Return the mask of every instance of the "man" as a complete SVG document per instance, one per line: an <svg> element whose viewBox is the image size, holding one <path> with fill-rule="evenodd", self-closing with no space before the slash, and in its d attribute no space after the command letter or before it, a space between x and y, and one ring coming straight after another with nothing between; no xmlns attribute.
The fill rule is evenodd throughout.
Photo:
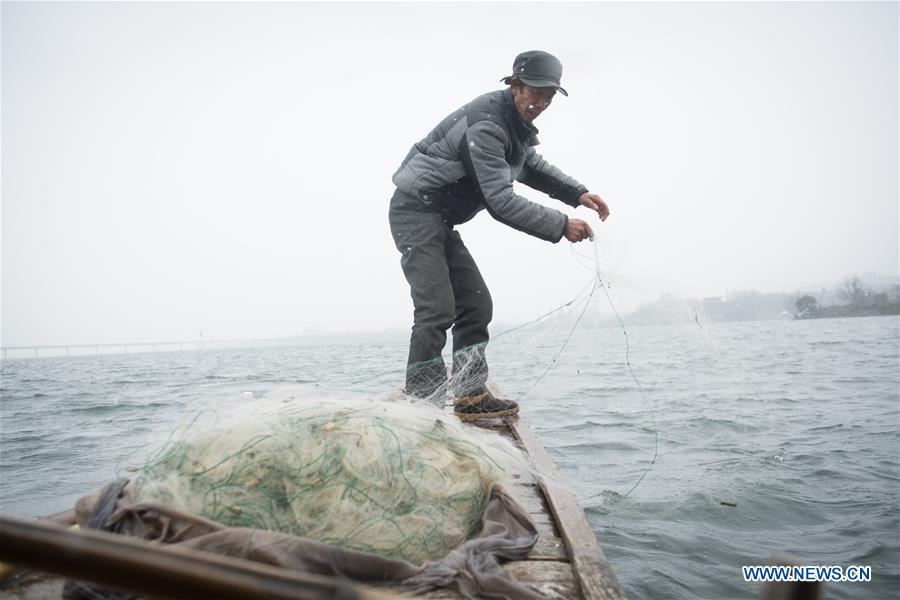
<svg viewBox="0 0 900 600"><path fill-rule="evenodd" d="M582 220L567 217L564 213L527 200L513 191L514 179L574 207L582 205L596 211L603 221L610 213L605 201L546 161L533 149L538 143L534 121L550 104L557 92L568 95L561 85L562 66L559 60L544 51L527 51L515 57L512 74L501 79L509 88L484 94L443 119L424 139L414 145L393 177L396 190L390 203L389 220L395 243L402 255L401 265L410 287L415 310L406 375L406 394L421 398L435 398L446 390L447 372L441 354L449 327L453 327L453 373L454 413L465 421L517 414L517 403L495 397L485 386L488 373L485 353L493 302L480 272L454 227L467 221L485 207L496 220L531 235L555 243L563 238L576 243L594 235L589 224Z"/></svg>

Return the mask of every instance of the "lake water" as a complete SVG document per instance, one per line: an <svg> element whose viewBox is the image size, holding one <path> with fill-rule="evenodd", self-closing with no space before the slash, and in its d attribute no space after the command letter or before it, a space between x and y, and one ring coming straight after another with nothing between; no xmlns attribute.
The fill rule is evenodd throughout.
<svg viewBox="0 0 900 600"><path fill-rule="evenodd" d="M872 582L827 584L824 598L896 598L900 590L900 321L895 317L677 325L627 328L629 371L622 328L579 328L569 340L568 325L553 330L529 328L495 339L489 350L493 380L506 396L520 398L523 416L540 437L578 496L627 594L633 598L756 598L760 585L743 582L740 566L763 563L772 552L788 553L806 564L871 566ZM401 385L406 341L390 338L382 342L3 360L0 393L0 511L25 516L45 515L70 508L82 493L95 489L141 461L147 450L193 419L214 420L221 411L243 410L281 393L317 398L350 394L383 397ZM656 463L645 472L657 448Z"/></svg>

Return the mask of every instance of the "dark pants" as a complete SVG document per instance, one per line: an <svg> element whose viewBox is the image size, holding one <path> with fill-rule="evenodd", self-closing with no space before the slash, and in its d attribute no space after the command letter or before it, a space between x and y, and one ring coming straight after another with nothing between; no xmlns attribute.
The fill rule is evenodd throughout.
<svg viewBox="0 0 900 600"><path fill-rule="evenodd" d="M445 223L441 215L425 206L417 199L397 190L392 197L389 214L390 227L396 245L401 254L401 265L410 287L414 308L414 321L411 336L406 378L407 394L425 398L443 390L447 382L447 372L441 353L446 342L446 332L452 325L453 347L453 373L452 390L455 395L462 396L481 392L488 374L484 351L489 338L488 325L492 317L492 299L478 268L457 232Z"/></svg>

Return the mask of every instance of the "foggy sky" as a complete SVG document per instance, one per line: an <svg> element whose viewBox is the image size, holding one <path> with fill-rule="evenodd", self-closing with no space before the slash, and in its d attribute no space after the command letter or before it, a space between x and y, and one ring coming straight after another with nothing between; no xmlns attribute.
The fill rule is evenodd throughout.
<svg viewBox="0 0 900 600"><path fill-rule="evenodd" d="M606 223L521 186L519 193L585 219L595 227L604 271L624 297L652 299L662 293L702 297L742 288L776 292L827 284L864 271L898 275L898 3L502 3L2 3L2 342L5 346L197 339L280 337L318 331L374 330L411 324L412 306L386 220L392 175L411 145L449 113L481 93L500 88L517 52L543 48L562 59L568 98L559 96L535 124L541 129L539 153L608 201L612 214ZM565 240L555 246L506 227L484 213L459 229L493 293L496 321L528 320L572 298L590 276ZM593 249L585 242L573 248L592 261Z"/></svg>

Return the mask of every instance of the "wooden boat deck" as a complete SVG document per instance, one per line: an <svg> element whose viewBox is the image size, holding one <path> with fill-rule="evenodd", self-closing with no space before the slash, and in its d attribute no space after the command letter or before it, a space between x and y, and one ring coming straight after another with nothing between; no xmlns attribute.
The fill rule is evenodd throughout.
<svg viewBox="0 0 900 600"><path fill-rule="evenodd" d="M605 557L580 505L571 490L560 483L562 479L550 457L537 436L517 417L498 419L478 426L492 429L511 440L527 454L535 473L541 474L539 482L529 474L520 474L515 484L507 487L507 491L528 513L535 524L539 534L539 540L526 560L507 563L504 568L520 581L534 587L550 599L616 600L625 598L615 574ZM447 590L439 590L423 596L424 598L446 600L463 598L459 593Z"/></svg>
<svg viewBox="0 0 900 600"><path fill-rule="evenodd" d="M537 481L530 473L516 474L514 483L505 489L528 512L539 533L539 540L526 560L506 563L503 568L520 581L536 589L550 599L617 600L625 598L614 572L608 563L582 510L570 489L560 483L562 479L545 449L535 434L517 417L478 423L479 427L491 429L510 439L527 454L535 473L541 474ZM31 599L60 598L64 579L35 573L13 585L0 585L0 600L8 598L26 598ZM455 600L463 597L454 590L441 589L425 594L424 598L435 600Z"/></svg>

